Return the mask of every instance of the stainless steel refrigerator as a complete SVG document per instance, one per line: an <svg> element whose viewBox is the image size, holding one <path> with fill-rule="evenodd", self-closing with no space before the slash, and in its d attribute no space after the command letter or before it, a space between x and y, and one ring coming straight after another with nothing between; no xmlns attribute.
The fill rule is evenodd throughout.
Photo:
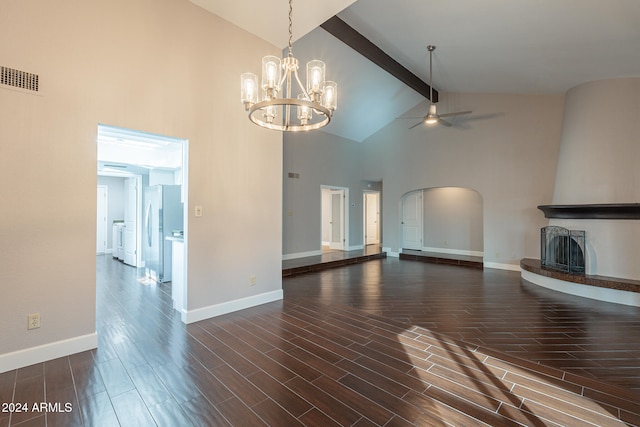
<svg viewBox="0 0 640 427"><path fill-rule="evenodd" d="M183 230L183 206L181 202L181 185L156 185L146 188L145 193L144 231L143 242L143 254L145 265L145 272L147 277L159 283L172 281L171 269L172 251L172 242L165 238L172 235L173 230Z"/></svg>

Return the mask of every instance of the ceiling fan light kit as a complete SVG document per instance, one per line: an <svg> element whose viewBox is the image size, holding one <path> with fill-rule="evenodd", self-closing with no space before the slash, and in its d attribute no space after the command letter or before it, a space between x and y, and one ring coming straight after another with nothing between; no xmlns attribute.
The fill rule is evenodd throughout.
<svg viewBox="0 0 640 427"><path fill-rule="evenodd" d="M424 122L425 124L430 125L434 125L438 123L438 118L436 112L436 108L435 104L431 104L429 108L429 112L427 116L425 117Z"/></svg>
<svg viewBox="0 0 640 427"><path fill-rule="evenodd" d="M289 35L288 56L282 59L275 56L265 56L262 60L262 77L260 87L258 83L258 76L253 73L241 73L241 99L250 120L261 127L276 130L294 132L318 129L327 125L337 107L337 83L325 80L326 64L319 60L313 60L307 63L306 70L307 76L306 87L302 83L298 74L299 62L292 54L292 0L289 0ZM258 99L260 91L262 96Z"/></svg>
<svg viewBox="0 0 640 427"><path fill-rule="evenodd" d="M409 130L423 123L428 126L433 126L439 124L449 127L453 125L441 118L473 113L471 111L464 111L441 114L437 114L437 109L436 105L433 101L432 67L432 55L437 46L428 44L427 49L429 52L429 88L430 92L429 101L430 102L428 114L422 118L422 121L410 127Z"/></svg>

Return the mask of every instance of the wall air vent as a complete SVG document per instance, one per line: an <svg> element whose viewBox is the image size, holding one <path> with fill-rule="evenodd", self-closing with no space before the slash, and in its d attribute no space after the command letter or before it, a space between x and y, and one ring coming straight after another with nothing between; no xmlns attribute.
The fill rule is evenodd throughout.
<svg viewBox="0 0 640 427"><path fill-rule="evenodd" d="M0 84L14 88L29 91L35 93L39 92L39 75L22 71L2 66L0 66Z"/></svg>

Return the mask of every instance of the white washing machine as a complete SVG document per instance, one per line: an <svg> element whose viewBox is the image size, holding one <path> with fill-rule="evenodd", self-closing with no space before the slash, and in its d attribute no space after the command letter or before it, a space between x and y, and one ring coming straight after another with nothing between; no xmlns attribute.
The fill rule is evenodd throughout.
<svg viewBox="0 0 640 427"><path fill-rule="evenodd" d="M120 260L124 260L124 222L118 222L114 221L113 225L112 254L113 258Z"/></svg>

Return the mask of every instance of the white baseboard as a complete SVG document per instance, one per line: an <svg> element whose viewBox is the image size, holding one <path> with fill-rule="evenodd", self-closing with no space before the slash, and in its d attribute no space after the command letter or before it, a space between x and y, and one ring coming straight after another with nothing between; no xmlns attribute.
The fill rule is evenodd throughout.
<svg viewBox="0 0 640 427"><path fill-rule="evenodd" d="M392 248L387 247L383 247L382 250L384 253L385 251L388 257L392 257L399 258L399 252L395 252L390 249Z"/></svg>
<svg viewBox="0 0 640 427"><path fill-rule="evenodd" d="M485 268L489 268L496 269L513 271L520 272L521 270L520 266L517 264L507 264L491 262L486 262L486 260L483 264L484 269Z"/></svg>
<svg viewBox="0 0 640 427"><path fill-rule="evenodd" d="M81 352L97 348L98 342L98 337L97 333L85 335L55 342L0 355L0 373L6 372L35 364Z"/></svg>
<svg viewBox="0 0 640 427"><path fill-rule="evenodd" d="M352 246L348 247L347 251L359 250L363 250L364 249L364 245L355 245L357 246Z"/></svg>
<svg viewBox="0 0 640 427"><path fill-rule="evenodd" d="M182 321L188 324L244 309L283 299L283 290L278 290L235 300L187 311L181 313Z"/></svg>
<svg viewBox="0 0 640 427"><path fill-rule="evenodd" d="M428 252L432 252L448 254L461 255L467 256L484 257L484 253L481 251L477 251L463 250L447 248L423 247L422 251Z"/></svg>
<svg viewBox="0 0 640 427"><path fill-rule="evenodd" d="M283 254L282 256L282 260L288 260L302 258L311 256L315 256L322 255L322 250L320 249L321 250L313 251L296 253L288 254Z"/></svg>
<svg viewBox="0 0 640 427"><path fill-rule="evenodd" d="M537 274L524 270L521 273L522 279L539 286L565 293L586 298L631 306L640 307L640 293L626 291L569 282Z"/></svg>

